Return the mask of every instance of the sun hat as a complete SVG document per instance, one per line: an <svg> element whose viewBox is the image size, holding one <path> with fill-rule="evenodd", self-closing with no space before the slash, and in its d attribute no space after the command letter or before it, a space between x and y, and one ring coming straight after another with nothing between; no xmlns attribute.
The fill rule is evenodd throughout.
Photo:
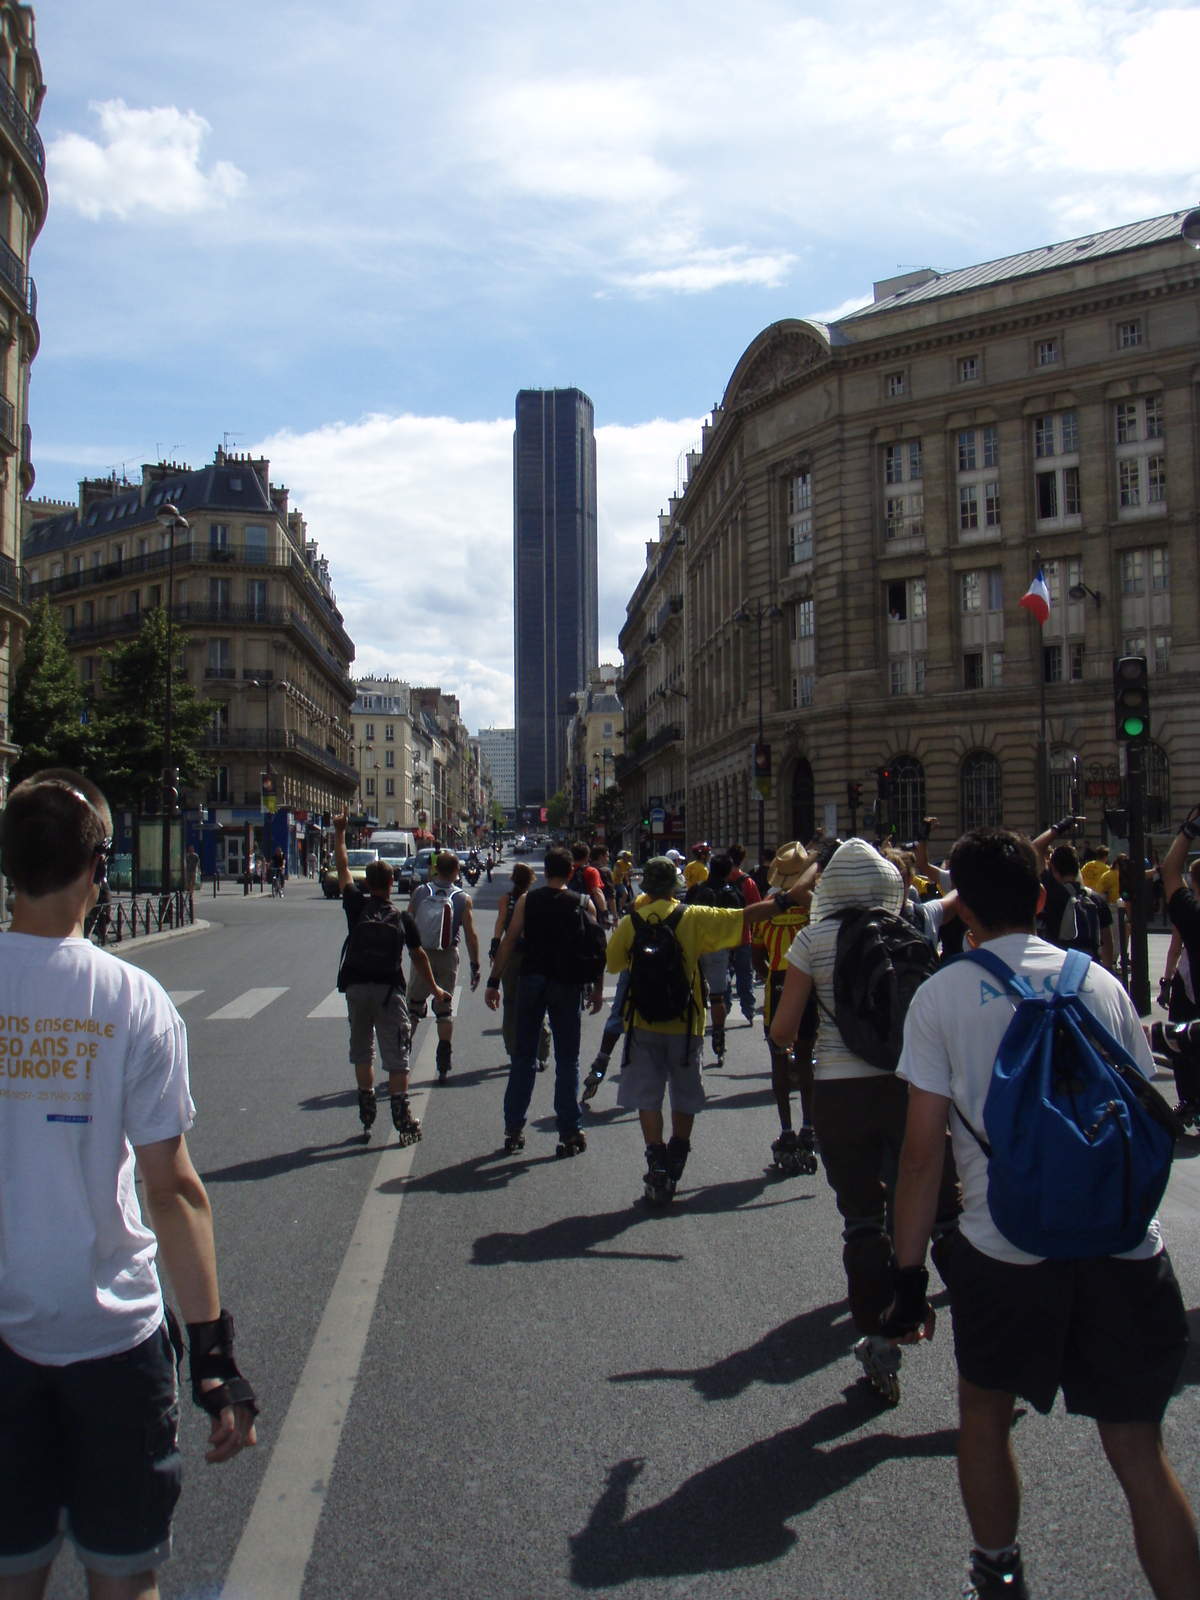
<svg viewBox="0 0 1200 1600"><path fill-rule="evenodd" d="M768 875L768 886L786 891L795 884L816 858L807 854L800 842L792 841L777 850L769 866Z"/></svg>
<svg viewBox="0 0 1200 1600"><path fill-rule="evenodd" d="M666 856L650 858L643 870L642 885L645 893L661 898L671 897L679 883L679 875L675 863Z"/></svg>

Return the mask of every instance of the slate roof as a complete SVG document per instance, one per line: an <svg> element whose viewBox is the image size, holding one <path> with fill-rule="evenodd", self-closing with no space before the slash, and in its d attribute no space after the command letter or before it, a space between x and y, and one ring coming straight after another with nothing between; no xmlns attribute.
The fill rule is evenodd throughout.
<svg viewBox="0 0 1200 1600"><path fill-rule="evenodd" d="M835 328L851 328L869 317L924 301L936 300L1006 281L1028 277L1084 262L1129 252L1181 236L1181 225L1188 212L1186 208L1170 214L1083 236L1065 242L1029 250L997 260L941 274L925 283L899 292L841 318Z"/></svg>

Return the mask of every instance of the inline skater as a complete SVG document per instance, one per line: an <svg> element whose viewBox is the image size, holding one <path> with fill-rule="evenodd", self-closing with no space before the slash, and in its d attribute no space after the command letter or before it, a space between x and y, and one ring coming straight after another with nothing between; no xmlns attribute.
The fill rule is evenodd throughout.
<svg viewBox="0 0 1200 1600"><path fill-rule="evenodd" d="M1122 1255L1089 1254L1088 1259L1045 1258L1016 1247L996 1224L989 1201L992 1159L979 1140L997 1058L1017 1008L1003 977L979 969L972 958L941 970L917 991L907 1016L898 1074L911 1088L896 1197L894 1295L883 1326L892 1337L913 1344L934 1333L924 1263L943 1178L944 1146L949 1132L963 1179L964 1209L959 1228L933 1243L932 1257L949 1292L959 1393L959 1482L974 1542L963 1600L1029 1600L1018 1538L1021 1488L1011 1443L1016 1397L1049 1414L1061 1386L1068 1412L1096 1420L1102 1445L1130 1506L1138 1555L1156 1597L1200 1597L1200 1557L1193 1515L1164 1450L1161 1423L1186 1353L1188 1334L1183 1301L1154 1217L1139 1243ZM1026 979L1035 998L1055 989L1070 955L1036 936L1036 916L1044 890L1031 841L990 827L960 838L949 859L962 917L977 951ZM1155 1067L1136 1011L1115 979L1092 964L1075 993L1148 1079ZM1054 1174L1033 1172L1043 1195ZM1094 1212L1081 1207L1079 1222L1085 1229ZM1103 1190L1093 1196L1102 1213Z"/></svg>
<svg viewBox="0 0 1200 1600"><path fill-rule="evenodd" d="M725 1026L729 977L729 950L724 948L699 955L702 999L706 1001L710 1012L713 1044L717 1067L722 1067L725 1053ZM722 902L720 890L726 886L732 863L728 856L719 855L712 858L708 879L687 889L685 899L689 906L717 906L725 903L727 909L742 909L744 904L739 897L731 897L728 902ZM703 1015L701 1015L701 1035L704 1030ZM703 1069L703 1056L701 1052L701 1065Z"/></svg>
<svg viewBox="0 0 1200 1600"><path fill-rule="evenodd" d="M711 848L707 841L701 841L692 845L691 850L692 859L687 865L683 875L686 888L690 889L706 881L708 874L708 865L711 854Z"/></svg>
<svg viewBox="0 0 1200 1600"><path fill-rule="evenodd" d="M751 943L751 932L748 928L744 934L743 943L733 951L730 957L729 991L726 998L726 1010L732 1009L732 994L735 987L739 1006L746 1021L752 1026L756 1011L756 999L754 989L755 968ZM744 871L744 863L747 853L745 845L736 842L728 848L732 866L728 881L744 906L759 903L762 896L752 876Z"/></svg>
<svg viewBox="0 0 1200 1600"><path fill-rule="evenodd" d="M578 841L571 846L572 872L567 886L573 893L590 897L598 919L602 924L607 914L603 879L599 871L591 863L591 850L585 842Z"/></svg>
<svg viewBox="0 0 1200 1600"><path fill-rule="evenodd" d="M416 964L411 971L408 1002L411 1024L425 1016L427 1002L432 999L438 1034L436 1064L439 1080L443 1080L452 1069L453 997L459 962L457 945L460 929L465 937L470 965L470 986L473 992L480 982L479 941L474 925L470 894L456 885L460 863L454 850L442 849L434 860L434 877L413 889L408 908L416 923L433 977L430 981ZM432 994L435 983L444 994L440 1001Z"/></svg>
<svg viewBox="0 0 1200 1600"><path fill-rule="evenodd" d="M1111 971L1114 963L1113 916L1106 895L1087 889L1080 881L1080 863L1074 847L1069 844L1054 845L1055 839L1081 825L1086 819L1068 817L1053 825L1033 841L1046 893L1040 917L1041 937L1063 949L1079 949Z"/></svg>
<svg viewBox="0 0 1200 1600"><path fill-rule="evenodd" d="M754 927L752 949L757 969L764 982L763 1023L771 1064L771 1081L780 1119L780 1135L771 1148L774 1163L784 1175L814 1175L817 1170L817 1150L811 1118L813 1059L819 1020L815 995L810 996L798 1026L797 1039L789 1051L774 1044L769 1031L782 994L787 968L787 954L799 930L808 924L812 893L818 878L818 858L807 854L800 842L789 842L772 856L768 887L790 892L792 905ZM798 1136L793 1127L791 1100L792 1089L799 1089L803 1124Z"/></svg>
<svg viewBox="0 0 1200 1600"><path fill-rule="evenodd" d="M402 952L408 948L414 972L420 972L437 1005L452 999L437 984L413 917L391 905L393 874L386 861L370 861L365 872L366 894L353 885L345 845L346 815L334 818L334 863L349 931L339 965L337 987L346 997L350 1034L350 1057L358 1087L358 1109L366 1140L375 1121L374 1049L377 1036L381 1062L388 1076L392 1120L402 1146L422 1138L420 1122L412 1114L408 1095L410 1035Z"/></svg>
<svg viewBox="0 0 1200 1600"><path fill-rule="evenodd" d="M702 1050L703 1004L699 963L703 955L736 947L745 925L779 912L787 902L785 895L743 910L675 903L679 880L676 865L665 856L650 859L642 873L645 901L621 921L608 943L607 968L612 974L630 973L625 1008L626 1036L618 1105L638 1111L647 1154L646 1198L654 1206L669 1202L687 1163L694 1120L704 1103L700 1064ZM664 1142L663 1100L670 1085L672 1131L669 1143Z"/></svg>
<svg viewBox="0 0 1200 1600"><path fill-rule="evenodd" d="M891 1405L899 1402L900 1350L881 1334L880 1320L892 1297L891 1273L892 1243L886 1224L889 1189L904 1136L908 1089L895 1075L902 1007L914 984L936 967L936 957L915 929L901 919L904 895L902 875L870 842L854 837L839 846L829 859L813 896L808 925L799 930L787 954L788 971L768 1035L776 1049L786 1050L797 1036L810 998L815 991L821 1020L815 1056L811 1116L825 1172L844 1222L843 1255L851 1314L860 1337L853 1349L866 1377ZM886 1042L874 1030L875 1011L862 1004L859 1017L847 1013L837 991L871 993L874 979L884 979L884 989L896 1002L889 1010ZM952 1227L958 1210L957 1181L946 1140L946 1169L938 1206L938 1227ZM894 983L885 975L888 966L897 975ZM871 1053L880 1064L869 1062L863 1052Z"/></svg>
<svg viewBox="0 0 1200 1600"><path fill-rule="evenodd" d="M501 894L494 932L489 951L489 961L494 962L504 936L507 932L517 905L534 882L534 872L527 862L517 862L511 872L512 888ZM515 1041L516 1003L517 982L522 966L524 951L524 939L518 939L505 967L502 979L503 1008L502 1013L502 1036L507 1054L511 1062ZM549 1057L551 1038L548 1025L543 1021L537 1056L537 1071L544 1071Z"/></svg>
<svg viewBox="0 0 1200 1600"><path fill-rule="evenodd" d="M0 1278L0 1588L15 1600L42 1597L64 1536L73 1541L93 1598L157 1600L156 1570L171 1554L171 1523L183 1476L177 1436L177 1362L184 1354L178 1323L165 1308L155 1256L166 1268L188 1335L192 1398L212 1419L206 1461L225 1462L255 1442L256 1397L234 1361L234 1321L219 1299L211 1207L185 1143L193 1119L184 1022L155 978L86 941L82 925L95 903L111 848L113 819L102 792L76 772L51 768L14 787L0 820L0 866L14 894L11 929L2 939L0 1005L10 1046L20 1039L26 1061L56 1062L54 1087L67 1093L49 1113L35 1095L0 1097L0 1213L5 1219Z"/></svg>
<svg viewBox="0 0 1200 1600"><path fill-rule="evenodd" d="M604 925L609 928L616 924L616 896L614 875L608 864L609 860L609 852L606 845L598 844L591 848L589 865L599 874L605 905Z"/></svg>
<svg viewBox="0 0 1200 1600"><path fill-rule="evenodd" d="M580 1016L586 986L578 980L561 976L563 955L571 951L579 929L581 909L601 943L603 939L592 898L567 888L575 864L566 849L550 848L543 859L545 887L528 890L516 903L507 931L493 961L485 995L486 1006L495 1011L501 1003L500 983L520 940L525 944L516 990L515 1038L504 1102L505 1152L511 1154L525 1147L524 1128L535 1081L535 1054L543 1025L548 1015L555 1050L555 1109L559 1156L573 1156L586 1150L588 1144L580 1126L579 1085ZM603 1005L603 965L590 987L590 1009L595 1015Z"/></svg>
<svg viewBox="0 0 1200 1600"><path fill-rule="evenodd" d="M627 909L633 898L632 885L632 872L633 868L632 855L629 850L622 850L618 855L613 871L617 916L621 915Z"/></svg>

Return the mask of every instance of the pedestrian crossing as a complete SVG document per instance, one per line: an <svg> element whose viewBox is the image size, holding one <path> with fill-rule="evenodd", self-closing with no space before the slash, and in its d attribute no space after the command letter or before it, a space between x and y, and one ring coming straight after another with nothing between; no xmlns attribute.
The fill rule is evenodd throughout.
<svg viewBox="0 0 1200 1600"><path fill-rule="evenodd" d="M204 1017L203 1021L245 1021L254 1018L289 992L289 986L263 986L250 988ZM335 988L311 1010L306 1013L306 1020L334 1020L345 1023L347 1016L346 997ZM207 993L202 989L181 989L167 991L172 1002L179 1010ZM456 985L453 995L452 1017L458 1016L463 989L463 985Z"/></svg>
<svg viewBox="0 0 1200 1600"><path fill-rule="evenodd" d="M210 1014L205 1020L216 1021L247 1020L255 1016L287 991L287 986L280 987L258 987L249 989L237 998Z"/></svg>

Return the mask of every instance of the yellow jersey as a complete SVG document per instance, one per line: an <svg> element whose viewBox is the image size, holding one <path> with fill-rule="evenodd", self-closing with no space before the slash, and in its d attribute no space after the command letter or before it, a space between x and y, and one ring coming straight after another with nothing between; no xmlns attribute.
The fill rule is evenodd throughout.
<svg viewBox="0 0 1200 1600"><path fill-rule="evenodd" d="M700 1032L704 1011L699 973L699 956L740 946L744 926L742 910L702 906L684 906L674 934L682 952L685 974L691 987L695 1003L695 1017L690 1032ZM627 916L621 920L608 943L607 970L616 975L629 967L634 931L631 918ZM681 906L671 898L642 899L637 902L638 914L649 920L665 921ZM648 1022L634 1011L631 1025L667 1035L689 1033L689 1019L677 1018L662 1022Z"/></svg>
<svg viewBox="0 0 1200 1600"><path fill-rule="evenodd" d="M1100 892L1102 880L1110 869L1106 860L1096 859L1083 864L1080 870L1080 877L1087 889Z"/></svg>
<svg viewBox="0 0 1200 1600"><path fill-rule="evenodd" d="M708 880L709 875L708 868L700 859L693 859L686 867L684 873L684 882L689 889Z"/></svg>

